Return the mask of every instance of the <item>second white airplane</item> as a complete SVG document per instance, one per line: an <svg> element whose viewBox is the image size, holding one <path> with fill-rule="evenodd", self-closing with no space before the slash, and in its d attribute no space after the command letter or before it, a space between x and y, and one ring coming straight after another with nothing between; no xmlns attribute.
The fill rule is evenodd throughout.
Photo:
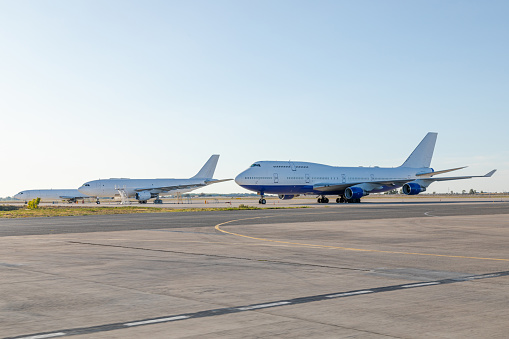
<svg viewBox="0 0 509 339"><path fill-rule="evenodd" d="M278 194L281 199L290 199L301 194L319 195L318 203L329 203L328 195L339 195L335 202L359 203L362 197L372 193L378 193L392 190L402 187L403 194L412 195L424 192L429 185L436 181L467 179L477 177L491 177L496 169L482 176L434 177L437 175L461 169L466 167L435 171L430 166L438 133L429 132L401 166L393 168L367 167L337 167L314 163L305 162L261 161L252 164L250 168L239 174L235 179L236 183L246 189L257 192L261 197L258 203L265 204L264 194Z"/></svg>
<svg viewBox="0 0 509 339"><path fill-rule="evenodd" d="M214 172L218 161L219 155L212 155L198 173L194 176L188 179L125 179L127 178L95 180L87 182L78 188L79 192L92 197L97 197L97 202L99 205L99 197L113 197L119 195L125 199L132 197L136 198L139 203L146 203L150 199L155 198L154 203L163 203L159 198L159 194L171 192L174 193L181 193L186 192L212 184L227 181L233 179L220 179L222 180L213 179Z"/></svg>

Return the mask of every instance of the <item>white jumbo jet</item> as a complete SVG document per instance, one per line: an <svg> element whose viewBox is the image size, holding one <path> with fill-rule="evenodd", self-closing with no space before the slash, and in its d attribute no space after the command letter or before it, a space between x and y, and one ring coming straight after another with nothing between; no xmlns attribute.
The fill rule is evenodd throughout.
<svg viewBox="0 0 509 339"><path fill-rule="evenodd" d="M425 191L430 184L436 181L467 179L477 177L491 177L496 169L482 176L434 177L437 175L465 168L465 167L434 171L430 166L438 133L429 132L401 166L393 168L367 167L337 167L314 163L285 161L260 161L253 164L235 178L235 182L242 187L257 192L261 197L258 203L265 204L264 194L278 194L280 199L291 199L301 194L310 195L319 195L318 203L329 203L328 195L339 195L335 202L339 203L359 203L362 197L372 193L377 193L402 188L403 194L414 195Z"/></svg>
<svg viewBox="0 0 509 339"><path fill-rule="evenodd" d="M146 203L150 198L155 198L154 203L163 203L159 198L159 194L168 192L177 193L188 192L201 187L216 183L232 180L233 179L213 179L213 175L218 161L219 155L212 155L198 173L194 176L188 179L138 179L116 178L90 181L83 184L78 190L83 193L93 197L97 197L97 204L99 204L99 197L113 197L116 195L127 197L133 197L137 199L139 203Z"/></svg>
<svg viewBox="0 0 509 339"><path fill-rule="evenodd" d="M43 201L47 201L66 200L70 203L76 202L77 199L89 198L89 196L81 193L76 189L42 189L40 190L25 190L20 192L14 196L15 199L22 200L26 202L34 199L39 198Z"/></svg>

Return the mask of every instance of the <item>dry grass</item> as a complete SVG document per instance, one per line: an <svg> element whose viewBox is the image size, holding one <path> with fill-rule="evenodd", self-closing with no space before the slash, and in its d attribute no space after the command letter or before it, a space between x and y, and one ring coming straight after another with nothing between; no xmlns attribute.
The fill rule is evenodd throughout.
<svg viewBox="0 0 509 339"><path fill-rule="evenodd" d="M257 210L262 209L262 208L253 206L241 205L238 207L211 208L198 208L174 209L151 207L135 207L131 206L123 207L81 207L75 206L71 207L57 206L46 206L35 209L29 209L24 207L10 206L0 206L0 218L15 218L38 217L74 216L101 215L125 214L146 213L163 213L186 212L219 211ZM265 209L285 209L285 207L269 207ZM292 208L296 207L288 207Z"/></svg>

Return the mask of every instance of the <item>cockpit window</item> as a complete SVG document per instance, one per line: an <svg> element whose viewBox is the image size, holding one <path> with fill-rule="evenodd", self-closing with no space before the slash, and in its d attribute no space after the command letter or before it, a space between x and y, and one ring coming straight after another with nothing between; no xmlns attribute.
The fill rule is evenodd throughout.
<svg viewBox="0 0 509 339"><path fill-rule="evenodd" d="M261 165L256 163L254 164L253 164L249 167L261 167Z"/></svg>
<svg viewBox="0 0 509 339"><path fill-rule="evenodd" d="M17 193L20 194L20 195L24 193L22 192Z"/></svg>
<svg viewBox="0 0 509 339"><path fill-rule="evenodd" d="M91 185L87 183L86 183L82 185L88 187Z"/></svg>

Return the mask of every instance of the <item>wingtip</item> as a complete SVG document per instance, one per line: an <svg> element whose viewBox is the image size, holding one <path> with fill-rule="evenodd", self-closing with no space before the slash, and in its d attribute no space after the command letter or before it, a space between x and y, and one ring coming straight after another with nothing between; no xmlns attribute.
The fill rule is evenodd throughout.
<svg viewBox="0 0 509 339"><path fill-rule="evenodd" d="M490 177L498 170L496 169L495 169L491 171L484 176L486 177Z"/></svg>

